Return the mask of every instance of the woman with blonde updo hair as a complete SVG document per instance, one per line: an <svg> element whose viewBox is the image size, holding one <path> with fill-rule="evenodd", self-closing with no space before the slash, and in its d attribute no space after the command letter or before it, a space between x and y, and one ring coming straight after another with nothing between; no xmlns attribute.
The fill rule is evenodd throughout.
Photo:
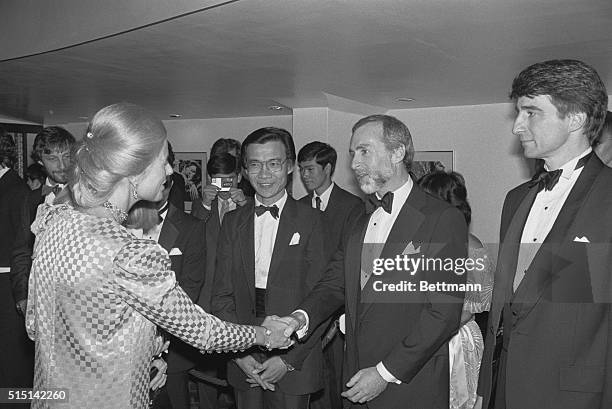
<svg viewBox="0 0 612 409"><path fill-rule="evenodd" d="M52 206L42 204L32 228L36 237L30 281L26 324L29 335L36 343L34 390L62 389L67 393L65 408L146 408L148 404L149 371L152 357L161 351L155 328L159 326L202 351L242 350L256 344L270 348L287 347L291 342L284 335L285 325L268 317L262 327L232 324L220 320L193 304L176 282L167 252L154 241L136 238L123 226L130 208L140 200L157 201L161 199L164 182L172 170L167 161L167 140L164 125L143 107L121 102L101 109L94 117L83 140L76 147L69 183L71 197L66 202ZM33 400L32 409L54 406L57 401Z"/></svg>

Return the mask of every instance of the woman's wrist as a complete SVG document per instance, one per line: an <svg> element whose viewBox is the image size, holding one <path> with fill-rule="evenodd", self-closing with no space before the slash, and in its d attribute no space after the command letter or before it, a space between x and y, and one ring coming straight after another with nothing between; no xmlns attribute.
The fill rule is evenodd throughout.
<svg viewBox="0 0 612 409"><path fill-rule="evenodd" d="M256 326L255 328L256 338L255 343L256 345L263 346L269 349L270 349L271 345L271 331L264 327L260 326Z"/></svg>

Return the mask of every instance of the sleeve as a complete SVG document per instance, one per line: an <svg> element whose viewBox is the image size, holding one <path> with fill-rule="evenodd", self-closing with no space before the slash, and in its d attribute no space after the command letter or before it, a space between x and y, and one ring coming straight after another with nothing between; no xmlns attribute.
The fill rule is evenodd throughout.
<svg viewBox="0 0 612 409"><path fill-rule="evenodd" d="M438 291L429 291L425 293L426 300L420 318L410 333L397 345L390 352L382 361L385 368L399 380L406 383L410 382L437 350L441 348L458 330L463 303L463 293ZM431 243L441 244L441 250L432 256L443 259L451 258L455 260L467 258L467 226L461 213L455 208L447 208L440 216L431 238ZM434 270L425 272L427 276L444 274L448 283L465 283L465 274L460 276L451 271L447 272ZM435 280L431 277L430 282Z"/></svg>
<svg viewBox="0 0 612 409"><path fill-rule="evenodd" d="M324 265L324 261L323 257L324 251L323 231L321 219L317 211L312 231L306 249L306 259L308 266L306 283L312 288L320 281ZM301 369L304 361L309 355L313 348L321 348L321 339L326 328L324 325L313 325L308 317L308 324L310 336L304 339L305 342L300 342L287 352L285 359L290 365L299 370Z"/></svg>
<svg viewBox="0 0 612 409"><path fill-rule="evenodd" d="M324 322L339 308L344 304L344 258L345 244L343 237L343 242L338 248L328 264L323 267L323 273L321 277L310 292L295 309L305 311L308 315L310 329L316 328ZM312 332L305 335L309 336Z"/></svg>
<svg viewBox="0 0 612 409"><path fill-rule="evenodd" d="M28 292L28 282L31 265L32 247L33 236L30 230L30 209L29 192L26 190L20 190L15 198L15 205L14 212L12 216L12 221L15 225L16 236L11 255L11 265L10 278L13 295L16 302L26 299Z"/></svg>
<svg viewBox="0 0 612 409"><path fill-rule="evenodd" d="M193 303L181 288L176 285L174 273L169 269L170 261L166 251L160 246L149 241L141 240L133 240L121 249L114 261L111 288L119 295L135 310L170 333L202 351L229 351L249 348L255 341L255 331L253 327L224 322L205 312Z"/></svg>
<svg viewBox="0 0 612 409"><path fill-rule="evenodd" d="M197 200L193 201L192 206L191 215L198 219L202 220L207 221L210 216L211 212L211 209L204 206L201 200Z"/></svg>

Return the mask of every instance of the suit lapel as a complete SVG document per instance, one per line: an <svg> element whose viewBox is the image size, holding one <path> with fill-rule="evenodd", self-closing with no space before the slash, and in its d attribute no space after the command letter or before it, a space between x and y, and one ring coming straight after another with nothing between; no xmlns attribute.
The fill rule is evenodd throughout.
<svg viewBox="0 0 612 409"><path fill-rule="evenodd" d="M383 259L394 258L397 254L402 254L408 243L412 242L418 230L426 217L420 210L425 204L425 194L415 183L411 191L401 209L391 229L380 254L378 257ZM361 303L360 318L371 308L373 303ZM369 286L365 286L363 291L370 291ZM413 243L414 247L420 247L418 243Z"/></svg>
<svg viewBox="0 0 612 409"><path fill-rule="evenodd" d="M240 252L242 259L243 268L242 268L251 298L254 306L255 300L255 265L254 242L254 208L253 204L250 204L249 210L241 214L241 219L238 224Z"/></svg>
<svg viewBox="0 0 612 409"><path fill-rule="evenodd" d="M574 224L579 210L585 201L594 182L603 167L603 163L593 154L578 178L566 200L549 233L534 258L523 280L513 296L514 310L519 317L528 313L543 295L545 290L550 287L557 271L564 271L563 266L559 263L567 263L563 256L564 252L562 243L570 243L568 233Z"/></svg>
<svg viewBox="0 0 612 409"><path fill-rule="evenodd" d="M168 212L162 226L159 237L158 243L165 249L169 252L174 246L179 234L181 222L178 213L178 209L171 204L169 204Z"/></svg>
<svg viewBox="0 0 612 409"><path fill-rule="evenodd" d="M296 233L295 221L297 217L297 206L295 200L288 195L286 202L280 215L279 224L276 236L268 274L268 283L272 282L279 273L278 269L281 261L284 255L284 251L288 247L294 233Z"/></svg>

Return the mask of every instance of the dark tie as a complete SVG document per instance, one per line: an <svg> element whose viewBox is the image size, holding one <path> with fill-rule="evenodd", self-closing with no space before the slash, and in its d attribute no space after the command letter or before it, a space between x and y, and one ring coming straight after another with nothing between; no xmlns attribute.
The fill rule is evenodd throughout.
<svg viewBox="0 0 612 409"><path fill-rule="evenodd" d="M257 216L262 216L265 212L269 211L272 216L276 219L278 218L279 210L277 206L276 205L270 206L266 206L260 205L255 207L255 212Z"/></svg>
<svg viewBox="0 0 612 409"><path fill-rule="evenodd" d="M556 184L557 184L562 173L562 169L558 169L553 171L547 171L543 169L535 175L531 180L528 185L530 187L538 186L538 191L544 189L548 191L552 190ZM580 158L576 165L575 170L582 168L586 163L591 156L592 152Z"/></svg>
<svg viewBox="0 0 612 409"><path fill-rule="evenodd" d="M46 184L42 186L41 194L43 197L49 195L47 194L53 193L57 196L58 193L62 190L61 186L57 184L53 186L50 186Z"/></svg>
<svg viewBox="0 0 612 409"><path fill-rule="evenodd" d="M382 199L378 199L378 197L374 194L367 195L365 203L366 209L366 213L370 214L374 212L378 207L382 207L384 211L390 214L392 213L393 193L391 192L387 192Z"/></svg>
<svg viewBox="0 0 612 409"><path fill-rule="evenodd" d="M320 197L318 196L316 197L315 198L316 207L318 210L322 210L321 209L322 202Z"/></svg>

